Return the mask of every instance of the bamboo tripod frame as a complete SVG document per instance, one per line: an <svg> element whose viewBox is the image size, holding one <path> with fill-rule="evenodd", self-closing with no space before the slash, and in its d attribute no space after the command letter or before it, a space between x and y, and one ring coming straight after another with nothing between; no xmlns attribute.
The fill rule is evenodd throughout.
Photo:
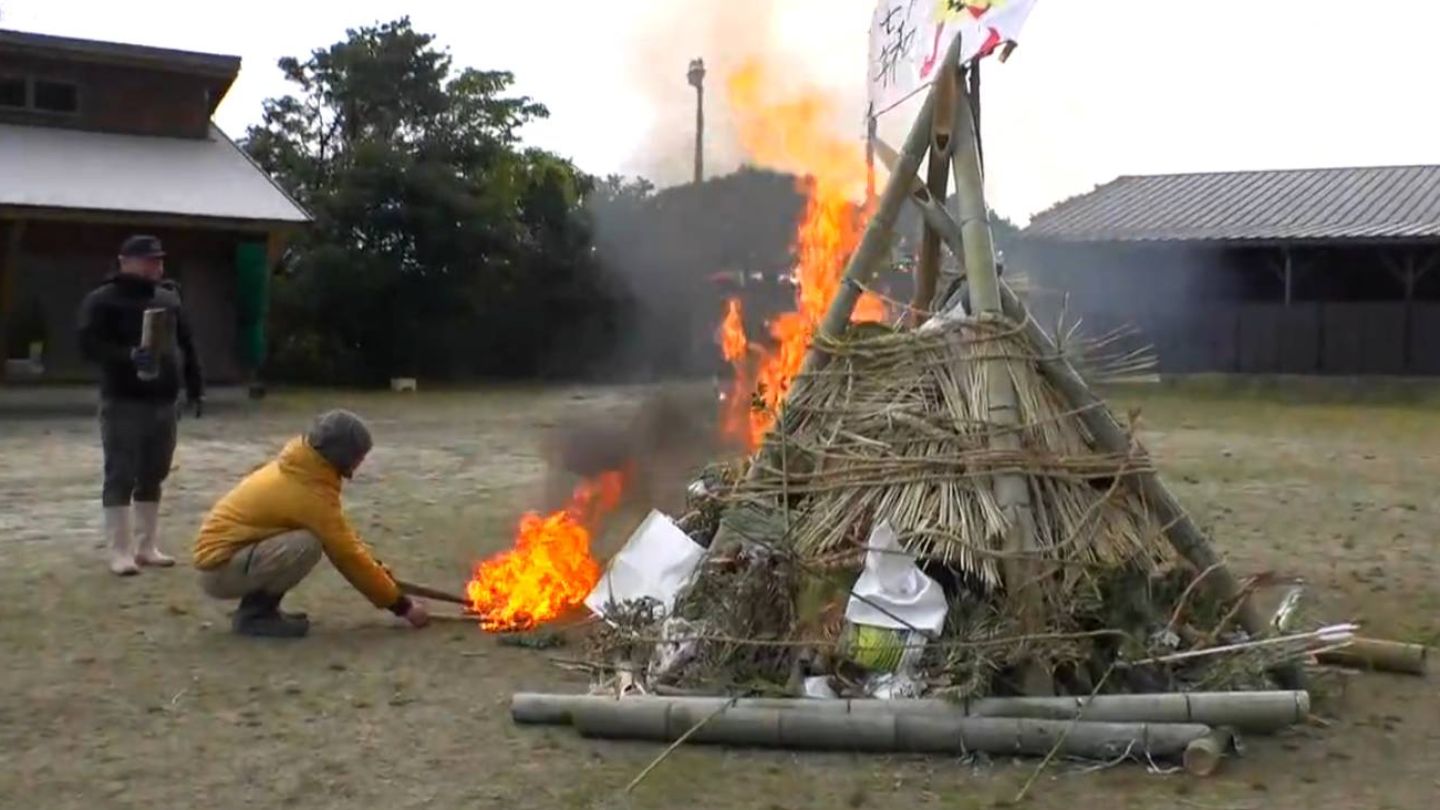
<svg viewBox="0 0 1440 810"><path fill-rule="evenodd" d="M1145 456L1145 451L1120 423L1028 313L1020 300L999 282L980 164L974 107L958 65L959 39L951 43L944 62L952 72L933 83L899 154L876 144L876 150L891 172L860 243L847 264L840 288L819 328L823 337L833 339L844 333L863 288L872 279L889 244L900 209L907 201L917 206L924 220L926 237L946 246L961 262L969 282L974 310L980 319L1020 323L1043 356L1039 370L1074 405L1102 451ZM1239 621L1255 637L1269 634L1269 625L1222 562L1208 539L1154 472L1134 475L1127 479L1166 529L1166 537L1177 552L1199 570L1211 572L1203 582L1219 600L1240 600ZM1045 573L1027 553L1035 548L1034 522L1027 481L1021 474L999 474L993 478L997 501L1010 517L1011 533L1005 539L1005 550L1022 552L1003 573L1022 624L1028 628L1042 620L1036 581ZM1015 393L1005 358L996 360L987 377L993 420L1000 425L1016 425ZM948 149L959 203L959 224L944 208L943 198L933 193L944 186L919 181L917 174L926 151L933 153L928 180L934 180L936 162L945 160L941 140ZM773 464L781 443L776 438L789 428L782 416L763 444L749 475ZM803 389L808 374L827 360L818 339L811 344L789 396ZM1031 666L1023 675L1027 694L1046 694L1052 689L1048 678ZM1297 666L1287 665L1271 673L1281 687L1303 689L1303 679ZM1019 444L1019 434L1011 430L996 437L997 450ZM936 123L937 114L953 113L954 123L948 135ZM928 263L922 262L921 273L936 272L938 255Z"/></svg>

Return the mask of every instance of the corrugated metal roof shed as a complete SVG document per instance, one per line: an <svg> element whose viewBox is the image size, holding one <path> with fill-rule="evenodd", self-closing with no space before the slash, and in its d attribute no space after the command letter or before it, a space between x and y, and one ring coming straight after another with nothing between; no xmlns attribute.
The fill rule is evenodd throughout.
<svg viewBox="0 0 1440 810"><path fill-rule="evenodd" d="M1024 232L1026 238L1068 242L1126 241L1189 241L1254 242L1375 240L1440 241L1440 165L1210 173L1121 177L1084 195L1063 202L1035 216Z"/></svg>
<svg viewBox="0 0 1440 810"><path fill-rule="evenodd" d="M167 138L0 124L0 206L154 214L250 221L296 223L309 221L309 214L299 206L214 125L207 139Z"/></svg>

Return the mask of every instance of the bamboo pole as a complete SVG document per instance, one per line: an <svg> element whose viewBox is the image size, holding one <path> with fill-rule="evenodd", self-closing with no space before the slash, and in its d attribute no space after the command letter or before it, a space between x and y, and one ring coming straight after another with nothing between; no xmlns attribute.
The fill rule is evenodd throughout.
<svg viewBox="0 0 1440 810"><path fill-rule="evenodd" d="M860 242L847 264L840 289L832 300L820 327L820 333L832 339L843 334L861 293L861 285L871 278L890 242L891 234L900 210L909 194L910 182L918 171L921 159L931 140L932 126L940 84L936 82L931 88L906 140L898 162L884 189ZM805 358L802 371L814 369L824 356L813 341ZM958 35L948 47L943 65L952 65L958 62L960 43Z"/></svg>
<svg viewBox="0 0 1440 810"><path fill-rule="evenodd" d="M656 704L620 700L586 706L574 714L574 726L583 737L673 742L686 734L693 743L803 750L960 755L977 751L1000 755L1044 755L1055 749L1062 755L1108 760L1123 754L1178 759L1191 742L1210 733L1210 727L1196 724L1105 723L875 712L863 714L793 712L782 709L730 708L718 713L714 707Z"/></svg>
<svg viewBox="0 0 1440 810"><path fill-rule="evenodd" d="M953 132L956 120L957 88L958 75L955 70L943 70L936 81L936 102L931 124L931 138L926 186L929 196L944 203L948 186ZM920 251L914 278L914 288L909 316L912 328L917 326L929 316L935 297L941 259L941 237L928 223L924 223Z"/></svg>
<svg viewBox="0 0 1440 810"><path fill-rule="evenodd" d="M993 243L978 154L976 124L971 100L962 80L955 83L957 97L952 159L961 225L961 242L974 308L982 320L1004 320ZM1023 635L1041 632L1044 620L1043 597L1039 584L1047 573L1035 554L1038 547L1029 481L1022 473L1002 472L993 477L996 502L1006 517L1007 532L1002 545L1008 555L1001 570L1006 589ZM1010 358L995 358L984 362L988 421L1004 429L991 438L992 448L1004 452L1019 452L1022 448L1020 417ZM1036 665L1022 666L1022 690L1027 694L1050 694L1054 689L1049 675Z"/></svg>
<svg viewBox="0 0 1440 810"><path fill-rule="evenodd" d="M1428 648L1424 645L1404 643L1356 637L1346 647L1321 653L1316 658L1323 664L1405 674L1424 675L1427 669Z"/></svg>
<svg viewBox="0 0 1440 810"><path fill-rule="evenodd" d="M950 717L957 716L1066 721L1071 720L1123 723L1186 723L1230 727L1257 734L1271 734L1304 721L1311 705L1307 692L1278 691L1264 692L1174 693L1105 695L1090 697L991 697L956 703L942 699L852 700L814 700L808 699L640 696L617 698L608 696L520 693L511 696L512 721L524 725L570 725L576 713L591 706L616 704L684 706L701 713L726 706L742 709L779 710L796 713L866 715L881 713Z"/></svg>

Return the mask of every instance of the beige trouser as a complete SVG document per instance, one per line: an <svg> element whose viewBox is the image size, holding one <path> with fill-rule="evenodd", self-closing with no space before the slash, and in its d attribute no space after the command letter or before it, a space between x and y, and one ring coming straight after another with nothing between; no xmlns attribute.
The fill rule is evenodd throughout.
<svg viewBox="0 0 1440 810"><path fill-rule="evenodd" d="M295 587L317 564L322 554L321 541L308 531L298 530L278 535L251 545L241 550L219 567L201 572L201 585L206 594L217 599L237 599L256 591L278 596Z"/></svg>

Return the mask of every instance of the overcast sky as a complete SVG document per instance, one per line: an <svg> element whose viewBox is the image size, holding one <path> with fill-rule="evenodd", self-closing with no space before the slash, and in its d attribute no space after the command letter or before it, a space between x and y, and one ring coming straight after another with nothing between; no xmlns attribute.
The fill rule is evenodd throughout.
<svg viewBox="0 0 1440 810"><path fill-rule="evenodd" d="M1440 75L1440 50L1431 42L1440 27L1440 4L1410 0L1377 4L1340 0L1253 0L1241 3L1197 3L1178 0L1041 0L1010 63L986 65L984 120L990 200L1001 213L1019 219L1121 174L1349 165L1440 163L1434 88ZM217 120L233 136L258 118L261 99L287 91L274 61L335 42L350 27L409 14L419 30L437 34L461 65L512 70L522 91L548 105L553 118L526 130L526 140L567 155L591 173L645 173L664 185L686 179L692 92L685 83L687 61L702 55L711 66L714 128L709 170L730 171L741 159L726 131L721 84L725 70L759 51L784 64L794 82L815 84L835 99L835 132L859 139L863 106L867 27L874 0L474 0L467 2L360 0L339 4L268 0L233 3L151 0L105 3L74 0L0 0L0 28L240 55L245 65ZM907 125L903 107L884 121L883 136L897 146Z"/></svg>

